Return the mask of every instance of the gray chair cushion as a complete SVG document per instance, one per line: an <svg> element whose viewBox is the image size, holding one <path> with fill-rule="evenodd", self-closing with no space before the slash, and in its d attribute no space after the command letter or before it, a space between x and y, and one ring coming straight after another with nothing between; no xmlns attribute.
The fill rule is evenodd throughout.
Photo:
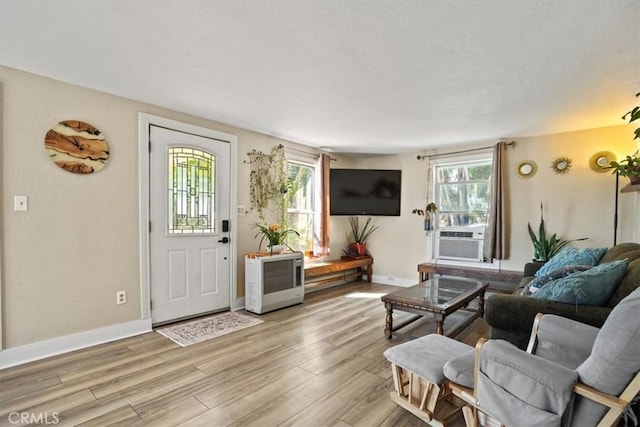
<svg viewBox="0 0 640 427"><path fill-rule="evenodd" d="M446 378L455 383L466 387L473 388L474 386L474 370L475 354L473 350L470 350L460 356L450 360L444 365L443 371Z"/></svg>
<svg viewBox="0 0 640 427"><path fill-rule="evenodd" d="M537 333L537 346L534 354L546 359L560 364L570 369L575 369L589 357L592 351L593 344L599 331L598 328L556 315L546 314L541 318Z"/></svg>
<svg viewBox="0 0 640 427"><path fill-rule="evenodd" d="M576 369L580 377L580 381L602 392L617 395L626 387L633 377L640 369L640 287L621 301L613 310L600 330L595 340L591 356ZM572 425L584 425L603 416L606 410L603 406L577 397L574 409Z"/></svg>
<svg viewBox="0 0 640 427"><path fill-rule="evenodd" d="M385 351L384 355L389 361L409 370L426 379L434 383L439 384L443 382L445 378L443 371L443 367L449 360L469 351L473 349L473 347L444 336L435 334L431 334L390 348Z"/></svg>
<svg viewBox="0 0 640 427"><path fill-rule="evenodd" d="M523 351L503 340L491 340L483 345L480 355L478 381L476 385L477 401L480 409L492 415L509 427L528 426L559 426L564 412L571 399L573 386L578 376L575 371Z"/></svg>

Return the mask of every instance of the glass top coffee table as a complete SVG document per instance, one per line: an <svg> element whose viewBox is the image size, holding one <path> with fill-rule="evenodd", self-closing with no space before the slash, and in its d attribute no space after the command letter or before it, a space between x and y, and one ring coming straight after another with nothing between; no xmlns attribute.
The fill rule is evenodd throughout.
<svg viewBox="0 0 640 427"><path fill-rule="evenodd" d="M444 321L447 316L459 310L464 310L473 314L449 331L446 335L453 338L477 318L484 316L484 295L489 283L470 279L450 277L435 277L411 287L396 291L381 297L385 305L386 313L385 336L390 339L393 333L428 314L433 314L436 322L436 334L444 335ZM412 313L418 315L397 325L393 324L393 309ZM469 305L475 298L479 299L477 308L469 308Z"/></svg>

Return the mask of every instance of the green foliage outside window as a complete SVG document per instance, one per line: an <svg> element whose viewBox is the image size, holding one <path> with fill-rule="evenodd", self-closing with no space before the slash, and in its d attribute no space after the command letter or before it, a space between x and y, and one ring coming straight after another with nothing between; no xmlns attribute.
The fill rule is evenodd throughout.
<svg viewBox="0 0 640 427"><path fill-rule="evenodd" d="M288 181L291 187L287 194L286 202L287 210L287 222L290 228L297 230L301 237L294 242L292 241L288 242L295 247L302 251L313 251L315 236L314 232L315 228L315 185L314 168L309 165L293 162L288 162ZM291 236L289 240L293 240Z"/></svg>
<svg viewBox="0 0 640 427"><path fill-rule="evenodd" d="M436 181L439 207L438 218L439 227L454 226L465 226L487 224L490 198L492 166L491 162L484 161L477 163L459 164L448 166L441 166L437 168Z"/></svg>

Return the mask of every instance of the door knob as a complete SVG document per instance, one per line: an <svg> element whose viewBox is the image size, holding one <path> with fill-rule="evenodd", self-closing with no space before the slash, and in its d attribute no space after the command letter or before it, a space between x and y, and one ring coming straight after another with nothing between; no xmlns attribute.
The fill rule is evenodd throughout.
<svg viewBox="0 0 640 427"><path fill-rule="evenodd" d="M223 243L225 243L223 244L229 243L229 239L228 237L224 237L221 239L217 241Z"/></svg>

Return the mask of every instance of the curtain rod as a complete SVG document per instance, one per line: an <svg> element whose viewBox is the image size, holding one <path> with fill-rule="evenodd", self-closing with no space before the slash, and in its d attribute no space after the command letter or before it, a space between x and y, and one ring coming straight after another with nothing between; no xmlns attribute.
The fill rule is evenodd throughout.
<svg viewBox="0 0 640 427"><path fill-rule="evenodd" d="M299 149L295 148L287 147L285 147L285 151L290 150L290 151L294 151L306 154L317 157L318 157L323 153L313 153ZM329 157L330 161L337 161L337 159L330 156Z"/></svg>
<svg viewBox="0 0 640 427"><path fill-rule="evenodd" d="M323 153L313 153L303 150L295 148L289 147L284 146L283 144L278 144L283 147L285 151L294 151L298 152L312 156L318 157ZM331 161L337 161L337 159L332 157L329 157ZM249 163L246 161L244 161L244 163ZM249 154L248 152L247 155Z"/></svg>
<svg viewBox="0 0 640 427"><path fill-rule="evenodd" d="M431 159L431 158L449 155L466 153L471 152L485 150L495 147L493 146L488 146L486 147L482 147L470 149L462 150L451 152L442 153L438 153L430 155L418 155L417 160ZM506 143L507 146L514 147L516 144L515 140L510 142Z"/></svg>
<svg viewBox="0 0 640 427"><path fill-rule="evenodd" d="M285 151L294 151L309 155L318 157L321 154L319 153L313 153L303 150L295 148L289 147L285 147Z"/></svg>

